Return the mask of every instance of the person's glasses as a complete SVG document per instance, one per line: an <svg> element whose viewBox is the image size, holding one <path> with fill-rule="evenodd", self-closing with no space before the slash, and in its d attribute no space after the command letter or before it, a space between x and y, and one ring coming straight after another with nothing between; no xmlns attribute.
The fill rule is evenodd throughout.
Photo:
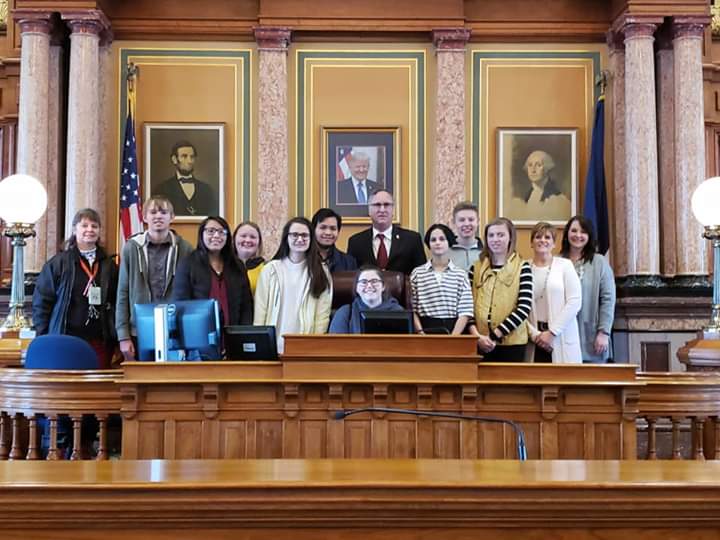
<svg viewBox="0 0 720 540"><path fill-rule="evenodd" d="M371 203L369 206L375 209L386 208L392 208L394 203Z"/></svg>
<svg viewBox="0 0 720 540"><path fill-rule="evenodd" d="M357 283L358 286L362 288L366 288L368 285L373 287L374 288L375 288L379 286L384 282L382 280L377 278L372 278L374 279L359 279Z"/></svg>
<svg viewBox="0 0 720 540"><path fill-rule="evenodd" d="M290 232L289 234L288 232L288 237L294 241L299 240L297 239L305 240L309 239L310 235L309 233L304 233Z"/></svg>
<svg viewBox="0 0 720 540"><path fill-rule="evenodd" d="M204 228L204 233L211 237L214 236L224 237L227 235L227 231L223 229L211 228Z"/></svg>

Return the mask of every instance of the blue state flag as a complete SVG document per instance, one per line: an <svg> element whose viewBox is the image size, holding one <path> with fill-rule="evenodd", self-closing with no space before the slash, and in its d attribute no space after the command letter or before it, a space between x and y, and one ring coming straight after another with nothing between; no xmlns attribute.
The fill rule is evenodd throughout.
<svg viewBox="0 0 720 540"><path fill-rule="evenodd" d="M591 151L586 183L583 215L592 222L598 246L598 252L605 255L609 249L610 239L608 209L604 164L604 95L598 99L595 111L595 116L592 137Z"/></svg>

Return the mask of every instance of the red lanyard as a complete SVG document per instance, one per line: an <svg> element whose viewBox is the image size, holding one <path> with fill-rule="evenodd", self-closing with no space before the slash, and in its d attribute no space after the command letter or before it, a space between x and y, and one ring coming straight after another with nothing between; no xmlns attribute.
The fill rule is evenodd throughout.
<svg viewBox="0 0 720 540"><path fill-rule="evenodd" d="M85 262L84 258L81 255L80 259L80 263L81 267L85 273L88 277L88 282L85 288L83 295L88 297L90 287L93 285L94 281L99 269L99 264L93 264L93 270L92 272Z"/></svg>

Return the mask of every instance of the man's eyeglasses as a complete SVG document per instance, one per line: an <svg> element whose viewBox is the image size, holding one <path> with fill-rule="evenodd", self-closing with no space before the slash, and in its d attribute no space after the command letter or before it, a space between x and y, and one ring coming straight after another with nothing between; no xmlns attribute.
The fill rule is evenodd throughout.
<svg viewBox="0 0 720 540"><path fill-rule="evenodd" d="M204 228L204 233L211 237L214 236L218 236L223 237L227 236L227 232L223 229L211 228Z"/></svg>
<svg viewBox="0 0 720 540"><path fill-rule="evenodd" d="M288 237L295 241L299 239L305 240L309 239L310 235L309 233L302 233L290 232L289 234L288 232Z"/></svg>
<svg viewBox="0 0 720 540"><path fill-rule="evenodd" d="M382 280L377 278L372 278L374 279L360 279L357 281L357 285L363 288L367 287L369 285L373 287L377 287L381 285L383 282Z"/></svg>
<svg viewBox="0 0 720 540"><path fill-rule="evenodd" d="M371 203L369 206L374 208L375 209L385 208L389 208L393 207L394 203Z"/></svg>

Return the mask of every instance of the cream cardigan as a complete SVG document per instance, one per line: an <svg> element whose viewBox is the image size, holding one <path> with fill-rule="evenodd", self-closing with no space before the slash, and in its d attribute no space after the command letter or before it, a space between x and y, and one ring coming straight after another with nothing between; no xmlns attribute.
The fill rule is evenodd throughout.
<svg viewBox="0 0 720 540"><path fill-rule="evenodd" d="M283 292L289 284L282 283L282 274L279 270L280 260L271 260L265 264L259 276L254 300L254 325L262 325L275 326L280 312ZM332 280L328 273L330 286L317 298L311 295L309 289L309 279L301 285L304 289L298 314L300 333L305 334L322 334L326 332L328 327L332 298Z"/></svg>
<svg viewBox="0 0 720 540"><path fill-rule="evenodd" d="M552 358L554 363L582 363L582 356L577 319L577 315L581 307L581 284L571 260L555 256L553 260L547 282L545 294L548 301L549 313L548 323L550 331L554 334ZM533 339L540 333L537 327L536 311L533 307L529 317L529 324L530 334ZM534 291L535 295L543 291Z"/></svg>

